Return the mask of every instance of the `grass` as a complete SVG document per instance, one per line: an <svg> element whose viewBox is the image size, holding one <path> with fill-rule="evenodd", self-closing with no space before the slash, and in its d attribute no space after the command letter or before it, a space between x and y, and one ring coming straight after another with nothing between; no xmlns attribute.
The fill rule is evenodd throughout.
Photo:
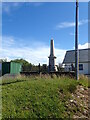
<svg viewBox="0 0 90 120"><path fill-rule="evenodd" d="M3 119L8 118L68 118L73 116L73 112L68 110L66 106L66 101L71 98L71 93L75 91L76 90L76 86L79 85L79 84L85 86L83 87L88 87L88 81L85 77L85 79L80 78L80 81L77 81L71 78L67 77L62 77L56 78L58 77L54 76L51 78L50 76L34 77L26 77L22 76L24 77L20 77L12 79L3 79L2 82L2 106L3 104L2 111L2 117ZM85 81L86 79L86 83Z"/></svg>

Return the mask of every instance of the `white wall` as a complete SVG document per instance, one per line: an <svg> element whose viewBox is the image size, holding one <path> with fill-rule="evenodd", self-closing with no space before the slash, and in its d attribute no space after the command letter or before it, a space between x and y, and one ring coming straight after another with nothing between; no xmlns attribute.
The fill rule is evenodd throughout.
<svg viewBox="0 0 90 120"><path fill-rule="evenodd" d="M83 70L79 70L79 73L82 74L88 74L88 63L81 63L79 64L83 64Z"/></svg>
<svg viewBox="0 0 90 120"><path fill-rule="evenodd" d="M83 64L83 70L79 70L79 74L90 74L90 63L80 63L78 64ZM66 66L65 71L68 71L68 67L67 68ZM69 65L70 67L70 64L66 64ZM74 66L76 65L74 64L73 64Z"/></svg>

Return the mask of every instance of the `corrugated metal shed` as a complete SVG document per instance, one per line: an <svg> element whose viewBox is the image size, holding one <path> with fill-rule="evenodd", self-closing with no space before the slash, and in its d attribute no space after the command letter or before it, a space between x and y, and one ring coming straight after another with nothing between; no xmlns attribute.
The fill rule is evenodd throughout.
<svg viewBox="0 0 90 120"><path fill-rule="evenodd" d="M10 62L5 62L3 63L2 64L2 75L10 73Z"/></svg>
<svg viewBox="0 0 90 120"><path fill-rule="evenodd" d="M2 75L7 74L19 74L22 70L22 64L14 62L6 62L2 63Z"/></svg>
<svg viewBox="0 0 90 120"><path fill-rule="evenodd" d="M0 63L0 72L2 69L2 63Z"/></svg>
<svg viewBox="0 0 90 120"><path fill-rule="evenodd" d="M0 63L0 78L2 74L2 63Z"/></svg>
<svg viewBox="0 0 90 120"><path fill-rule="evenodd" d="M11 62L10 67L10 73L12 74L16 74L20 73L22 69L22 65L19 63Z"/></svg>
<svg viewBox="0 0 90 120"><path fill-rule="evenodd" d="M79 63L86 62L90 62L90 53L89 55L90 51L90 48L86 49L80 49L79 52ZM68 63L75 63L75 50L70 50L72 51L67 51L65 57L63 61L63 64Z"/></svg>

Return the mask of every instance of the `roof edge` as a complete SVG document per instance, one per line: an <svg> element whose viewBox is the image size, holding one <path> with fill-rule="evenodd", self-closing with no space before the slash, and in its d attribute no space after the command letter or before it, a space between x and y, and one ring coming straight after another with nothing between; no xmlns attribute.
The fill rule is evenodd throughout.
<svg viewBox="0 0 90 120"><path fill-rule="evenodd" d="M78 49L79 51L84 50L90 50L90 48L85 48L87 49ZM76 50L69 50L65 51L68 52L74 51Z"/></svg>

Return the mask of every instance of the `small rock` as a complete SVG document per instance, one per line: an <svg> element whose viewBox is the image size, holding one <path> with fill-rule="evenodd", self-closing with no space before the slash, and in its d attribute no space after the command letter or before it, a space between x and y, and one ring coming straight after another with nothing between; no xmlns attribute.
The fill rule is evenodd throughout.
<svg viewBox="0 0 90 120"><path fill-rule="evenodd" d="M84 110L84 114L87 114L87 110Z"/></svg>
<svg viewBox="0 0 90 120"><path fill-rule="evenodd" d="M77 101L74 101L74 104L77 104Z"/></svg>
<svg viewBox="0 0 90 120"><path fill-rule="evenodd" d="M80 90L84 91L84 88L80 88Z"/></svg>
<svg viewBox="0 0 90 120"><path fill-rule="evenodd" d="M81 103L80 106L83 106Z"/></svg>
<svg viewBox="0 0 90 120"><path fill-rule="evenodd" d="M85 109L88 109L88 106L84 106Z"/></svg>
<svg viewBox="0 0 90 120"><path fill-rule="evenodd" d="M73 102L73 100L70 100L70 102Z"/></svg>
<svg viewBox="0 0 90 120"><path fill-rule="evenodd" d="M85 87L84 89L87 90L89 89Z"/></svg>
<svg viewBox="0 0 90 120"><path fill-rule="evenodd" d="M72 98L74 96L72 93Z"/></svg>

